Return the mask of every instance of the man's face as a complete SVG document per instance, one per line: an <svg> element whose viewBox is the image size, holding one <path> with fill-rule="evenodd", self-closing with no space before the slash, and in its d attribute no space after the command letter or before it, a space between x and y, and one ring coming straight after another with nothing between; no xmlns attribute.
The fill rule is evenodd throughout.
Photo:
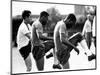
<svg viewBox="0 0 100 75"><path fill-rule="evenodd" d="M69 21L69 24L73 26L74 24L75 26L75 21Z"/></svg>
<svg viewBox="0 0 100 75"><path fill-rule="evenodd" d="M41 17L41 21L43 25L46 25L48 21L48 16L44 17L45 16Z"/></svg>
<svg viewBox="0 0 100 75"><path fill-rule="evenodd" d="M26 17L26 20L29 25L32 21L31 12L29 16L30 17Z"/></svg>
<svg viewBox="0 0 100 75"><path fill-rule="evenodd" d="M93 16L92 14L89 18L90 21L93 21Z"/></svg>
<svg viewBox="0 0 100 75"><path fill-rule="evenodd" d="M75 25L76 21L66 21L67 28L69 29L73 27Z"/></svg>

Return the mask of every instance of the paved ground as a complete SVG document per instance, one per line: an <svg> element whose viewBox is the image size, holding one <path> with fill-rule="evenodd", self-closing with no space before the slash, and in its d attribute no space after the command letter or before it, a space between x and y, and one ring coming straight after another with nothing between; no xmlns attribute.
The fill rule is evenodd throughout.
<svg viewBox="0 0 100 75"><path fill-rule="evenodd" d="M95 61L96 60L88 61L87 57L84 53L83 49L79 46L77 47L80 49L80 53L78 56L74 50L71 52L71 55L69 61L70 65L70 69L69 70L85 69L91 69L95 68ZM26 71L26 67L23 60L16 47L13 47L12 50L12 72L15 73L28 73ZM53 61L54 58L53 57L49 59L46 59L45 57L45 62L44 71L60 71L57 69L53 69L52 67L53 63L54 59ZM36 67L35 62L31 54L32 62L32 68L31 72L38 72L37 68ZM95 48L93 42L91 46L91 50L94 54L95 52ZM48 51L47 55L49 53Z"/></svg>

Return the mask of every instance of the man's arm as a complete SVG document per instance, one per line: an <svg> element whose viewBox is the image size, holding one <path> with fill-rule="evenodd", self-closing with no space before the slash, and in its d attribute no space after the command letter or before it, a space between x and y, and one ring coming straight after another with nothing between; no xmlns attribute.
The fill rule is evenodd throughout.
<svg viewBox="0 0 100 75"><path fill-rule="evenodd" d="M83 27L82 34L83 36L86 32L87 21L86 21Z"/></svg>
<svg viewBox="0 0 100 75"><path fill-rule="evenodd" d="M79 50L67 39L66 40L66 35L63 33L61 33L61 42L66 45L69 46L73 47L75 51L79 54Z"/></svg>
<svg viewBox="0 0 100 75"><path fill-rule="evenodd" d="M44 34L43 36L43 27L39 24L37 25L36 26L36 32L40 40L44 40L42 41L49 40L53 40L53 38L45 36Z"/></svg>
<svg viewBox="0 0 100 75"><path fill-rule="evenodd" d="M45 41L46 40L53 40L53 37L48 37L41 34L43 33L39 32L38 31L38 36L40 39Z"/></svg>
<svg viewBox="0 0 100 75"><path fill-rule="evenodd" d="M31 33L29 32L30 33L26 33L25 36L29 39L31 39Z"/></svg>

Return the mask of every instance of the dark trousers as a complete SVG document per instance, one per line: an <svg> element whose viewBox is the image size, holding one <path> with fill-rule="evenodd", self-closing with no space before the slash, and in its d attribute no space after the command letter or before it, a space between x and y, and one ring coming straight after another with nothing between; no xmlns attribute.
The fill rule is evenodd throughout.
<svg viewBox="0 0 100 75"><path fill-rule="evenodd" d="M94 45L96 48L96 36L92 38L94 38Z"/></svg>
<svg viewBox="0 0 100 75"><path fill-rule="evenodd" d="M54 42L52 41L46 41L43 43L41 44L44 44L45 47L41 46L42 45L34 46L32 52L34 59L35 59L38 70L43 70L44 68L44 57L45 53L47 53L50 49L54 48Z"/></svg>
<svg viewBox="0 0 100 75"><path fill-rule="evenodd" d="M25 46L20 49L19 51L21 55L24 59L25 60L29 55L31 51L31 42L29 42L28 45Z"/></svg>
<svg viewBox="0 0 100 75"><path fill-rule="evenodd" d="M88 48L90 49L91 43L92 32L87 32L85 35L86 40Z"/></svg>
<svg viewBox="0 0 100 75"><path fill-rule="evenodd" d="M70 56L70 52L72 51L73 47L71 46L66 46L63 44L61 48L57 51L57 57L61 65L62 64L63 65L67 63ZM75 33L77 34L73 34L76 36L71 36L73 37L69 38L69 40L73 45L77 46L77 44L79 41L80 43L83 38L81 34L82 33Z"/></svg>

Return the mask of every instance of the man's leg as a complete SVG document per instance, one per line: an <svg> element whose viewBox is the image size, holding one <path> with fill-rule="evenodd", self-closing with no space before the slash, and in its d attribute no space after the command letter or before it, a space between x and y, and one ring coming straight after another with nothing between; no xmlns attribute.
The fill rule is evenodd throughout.
<svg viewBox="0 0 100 75"><path fill-rule="evenodd" d="M51 57L53 57L54 47L54 42L52 41L46 41L43 43L45 46L45 52L46 54L49 50L50 51L50 49L53 49L53 52L50 52L50 54L46 55L46 57L47 59Z"/></svg>
<svg viewBox="0 0 100 75"><path fill-rule="evenodd" d="M46 56L47 59L51 57L53 57L53 52L49 52L51 53L47 55Z"/></svg>
<svg viewBox="0 0 100 75"><path fill-rule="evenodd" d="M61 67L63 67L64 69L69 69L69 62L68 61L70 56L70 53L72 51L73 47L70 46L65 46L65 45L63 45L61 46L61 49L59 49L58 51L54 50L54 66L56 65L56 68L61 69ZM74 44L76 47L78 42L80 42L82 40L82 35L80 33L77 33L72 36L68 39L71 43ZM61 65L58 65L61 64ZM56 54L58 54L56 55ZM57 52L57 53L56 52ZM62 65L62 66L61 66Z"/></svg>
<svg viewBox="0 0 100 75"><path fill-rule="evenodd" d="M46 41L43 43L45 46L45 53L46 53L52 49L54 49L54 42L50 40L51 41Z"/></svg>
<svg viewBox="0 0 100 75"><path fill-rule="evenodd" d="M21 55L24 59L27 70L27 71L31 71L32 65L30 54L31 50L31 45L29 43L28 45L20 49L19 51Z"/></svg>
<svg viewBox="0 0 100 75"><path fill-rule="evenodd" d="M39 46L34 46L33 51L32 49L32 53L36 63L37 69L40 71L44 70L44 61L45 49L43 47Z"/></svg>
<svg viewBox="0 0 100 75"><path fill-rule="evenodd" d="M82 33L76 33L73 38L73 36L69 39L70 43L71 41L73 45L74 44L76 47L78 42L82 45L81 46L85 51L87 54L89 62L90 61L96 58L96 54L95 56L89 49L87 45L86 41L81 34ZM71 50L70 47L69 49ZM90 33L90 35L91 35L91 34ZM90 40L91 40L91 39L90 38Z"/></svg>
<svg viewBox="0 0 100 75"><path fill-rule="evenodd" d="M85 39L83 39L80 43L81 47L83 48L85 52L88 56L92 54L92 53L89 49L88 47Z"/></svg>
<svg viewBox="0 0 100 75"><path fill-rule="evenodd" d="M85 39L83 39L80 43L81 47L83 48L85 52L88 57L89 62L90 61L94 59L96 59L96 55L95 55L90 51L88 47Z"/></svg>
<svg viewBox="0 0 100 75"><path fill-rule="evenodd" d="M54 61L53 68L56 69L61 69L62 68L61 65L60 65L58 60L57 57L56 52L57 54L57 49L54 49L53 51Z"/></svg>
<svg viewBox="0 0 100 75"><path fill-rule="evenodd" d="M33 55L34 59L35 57L36 63L38 70L40 70L40 71L44 69L44 57L45 53L47 53L50 49L54 48L54 44L53 41L47 41L43 43L42 44L46 47L42 47L42 45L36 46L34 47L32 51Z"/></svg>
<svg viewBox="0 0 100 75"><path fill-rule="evenodd" d="M27 66L27 71L31 71L32 67L32 63L30 55L25 59L26 68Z"/></svg>
<svg viewBox="0 0 100 75"><path fill-rule="evenodd" d="M64 69L69 69L69 62L68 62L70 55L71 50L72 52L73 47L69 46L62 45L61 48L61 50L60 48L58 52L57 50L57 55L55 55L54 59L55 57L55 61L60 60L56 63L55 64L61 64ZM68 40L73 44L76 46L78 45L76 44L82 40L82 35L79 33L75 33L77 34L72 35ZM60 67L58 66L62 67L60 65L57 66ZM56 58L57 58L57 59L56 60ZM59 62L60 63L58 63L58 62Z"/></svg>
<svg viewBox="0 0 100 75"><path fill-rule="evenodd" d="M87 32L86 35L86 41L89 49L90 49L91 43L91 39L92 33L91 32Z"/></svg>
<svg viewBox="0 0 100 75"><path fill-rule="evenodd" d="M56 53L57 52L55 48L54 47L54 42L52 41L47 41L43 43L45 46L45 52L46 54L49 50L50 52L50 49L53 49L53 53L50 53L52 54L47 56L51 57L54 56L54 63L53 68L56 69L61 69L61 65L60 67L59 62L57 58Z"/></svg>
<svg viewBox="0 0 100 75"><path fill-rule="evenodd" d="M43 57L38 60L36 60L36 65L39 71L45 70L44 69L44 57Z"/></svg>
<svg viewBox="0 0 100 75"><path fill-rule="evenodd" d="M62 64L63 67L63 69L69 69L70 68L69 63L68 61L70 57L70 53L73 50L73 47L70 46L65 47L65 50L64 47L61 49L64 50L62 54L64 56L60 58L61 60L60 60L61 62L60 63ZM68 39L73 45L77 46L77 43L80 42L84 38L82 37L81 33L77 33L71 36L71 37ZM63 45L64 46L64 45Z"/></svg>
<svg viewBox="0 0 100 75"><path fill-rule="evenodd" d="M96 37L97 36L93 37L94 43L95 48L96 46Z"/></svg>
<svg viewBox="0 0 100 75"><path fill-rule="evenodd" d="M80 32L78 32L76 33L70 37L69 38L68 40L74 45L77 46L79 42L81 42L83 39L83 37ZM73 49L73 47L69 46L68 45L68 50L71 52Z"/></svg>

